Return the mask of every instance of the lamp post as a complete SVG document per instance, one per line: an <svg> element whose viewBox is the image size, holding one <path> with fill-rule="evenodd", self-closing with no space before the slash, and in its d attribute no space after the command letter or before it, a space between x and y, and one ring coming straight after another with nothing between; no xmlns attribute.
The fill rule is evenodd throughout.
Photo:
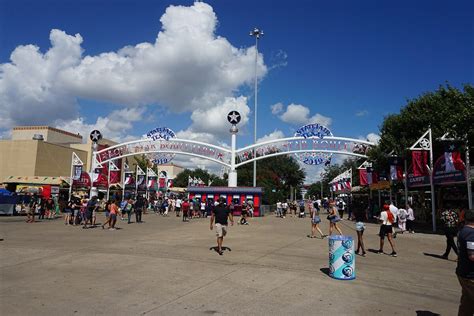
<svg viewBox="0 0 474 316"><path fill-rule="evenodd" d="M249 35L255 37L255 70L254 93L254 144L256 144L257 140L257 104L258 106L257 97L257 72L258 50L258 41L260 37L264 35L263 31L257 28L254 28L250 33ZM253 187L256 187L256 175L257 171L256 166L257 162L255 160L253 163ZM253 157L256 158L256 149L254 149L253 152Z"/></svg>

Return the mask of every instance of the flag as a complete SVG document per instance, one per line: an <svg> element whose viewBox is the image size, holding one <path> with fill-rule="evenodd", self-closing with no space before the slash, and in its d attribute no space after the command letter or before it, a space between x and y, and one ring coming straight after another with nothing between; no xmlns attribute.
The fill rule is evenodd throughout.
<svg viewBox="0 0 474 316"><path fill-rule="evenodd" d="M193 186L193 178L192 177L188 175L188 186Z"/></svg>
<svg viewBox="0 0 474 316"><path fill-rule="evenodd" d="M81 165L74 165L73 172L73 181L76 181L80 179L82 174L83 166Z"/></svg>
<svg viewBox="0 0 474 316"><path fill-rule="evenodd" d="M208 181L208 186L212 186L211 185L213 181L210 179Z"/></svg>
<svg viewBox="0 0 474 316"><path fill-rule="evenodd" d="M402 168L403 161L401 158L397 157L391 157L389 158L390 172L390 180L395 181L399 181L403 179L403 166Z"/></svg>
<svg viewBox="0 0 474 316"><path fill-rule="evenodd" d="M444 156L445 160L445 172L461 171L465 170L465 166L463 161L462 160L461 155L459 149L456 145L452 144L447 145L445 148Z"/></svg>
<svg viewBox="0 0 474 316"><path fill-rule="evenodd" d="M160 190L161 188L165 188L166 186L166 178L160 177L159 180L159 186Z"/></svg>
<svg viewBox="0 0 474 316"><path fill-rule="evenodd" d="M147 185L147 188L151 188L154 189L157 183L157 178L155 177L149 177Z"/></svg>
<svg viewBox="0 0 474 316"><path fill-rule="evenodd" d="M167 182L167 187L169 188L173 187L173 179L168 179Z"/></svg>
<svg viewBox="0 0 474 316"><path fill-rule="evenodd" d="M359 176L360 184L361 186L365 186L369 185L368 180L368 178L367 169L363 168L365 169L359 169Z"/></svg>
<svg viewBox="0 0 474 316"><path fill-rule="evenodd" d="M126 172L125 174L124 185L129 185L133 184L134 180L133 177L133 173L129 172Z"/></svg>
<svg viewBox="0 0 474 316"><path fill-rule="evenodd" d="M428 175L429 174L427 166L428 164L428 151L422 150L415 150L413 151L412 152L412 162L413 174L415 177Z"/></svg>

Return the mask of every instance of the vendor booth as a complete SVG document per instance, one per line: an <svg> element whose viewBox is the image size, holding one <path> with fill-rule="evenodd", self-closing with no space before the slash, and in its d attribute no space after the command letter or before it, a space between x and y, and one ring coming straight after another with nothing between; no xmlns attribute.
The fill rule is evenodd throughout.
<svg viewBox="0 0 474 316"><path fill-rule="evenodd" d="M189 199L199 199L205 202L211 199L214 201L218 201L220 197L225 198L228 206L232 201L235 205L233 215L239 216L244 202L248 203L249 202L253 203L254 207L254 216L263 216L263 212L260 212L261 200L263 191L261 187L213 187L211 186L207 187L189 186L187 189Z"/></svg>

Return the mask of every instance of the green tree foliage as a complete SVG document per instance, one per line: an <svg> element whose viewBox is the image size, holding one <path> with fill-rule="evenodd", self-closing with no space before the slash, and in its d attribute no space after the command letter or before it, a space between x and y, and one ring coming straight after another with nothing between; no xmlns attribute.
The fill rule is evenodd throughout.
<svg viewBox="0 0 474 316"><path fill-rule="evenodd" d="M411 100L402 108L399 114L393 114L386 116L380 129L381 135L381 139L379 145L369 151L370 159L375 163L374 168L381 170L388 168L387 155L393 151L395 155L403 157L409 156L408 148L413 145L431 125L434 141L449 131L450 136L457 139L469 139L470 144L474 144L474 87L471 85L465 85L462 91L448 84L445 86L440 86L435 92L428 92L415 99ZM437 146L436 141L434 146Z"/></svg>
<svg viewBox="0 0 474 316"><path fill-rule="evenodd" d="M188 187L188 180L189 176L196 178L200 178L205 184L207 187L209 180L213 181L211 183L212 186L227 186L227 181L225 178L223 179L213 174L210 174L207 170L199 169L199 168L194 170L186 169L179 173L176 177L174 181L174 186L179 187Z"/></svg>
<svg viewBox="0 0 474 316"><path fill-rule="evenodd" d="M279 156L263 159L257 162L257 186L263 187L264 191L263 200L263 204L273 204L277 202L277 200L283 200L289 198L291 188L295 189L296 188L298 192L302 187L305 177L305 173L293 157L286 155ZM249 163L237 168L238 176L238 186L253 186L253 163Z"/></svg>

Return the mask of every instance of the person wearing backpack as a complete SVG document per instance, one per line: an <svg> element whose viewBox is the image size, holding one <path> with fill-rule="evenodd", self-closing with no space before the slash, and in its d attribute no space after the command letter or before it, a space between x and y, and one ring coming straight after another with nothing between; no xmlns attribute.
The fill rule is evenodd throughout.
<svg viewBox="0 0 474 316"><path fill-rule="evenodd" d="M337 204L339 215L339 216L342 220L343 216L343 215L345 207L345 202L342 200L344 199L340 199Z"/></svg>
<svg viewBox="0 0 474 316"><path fill-rule="evenodd" d="M392 228L394 221L395 223L394 215L391 213L389 205L385 204L381 213L379 219L382 223L379 233L380 241L380 247L377 253L379 254L383 254L384 241L386 235L392 249L391 257L396 257L397 255L395 248L395 244L392 235Z"/></svg>

